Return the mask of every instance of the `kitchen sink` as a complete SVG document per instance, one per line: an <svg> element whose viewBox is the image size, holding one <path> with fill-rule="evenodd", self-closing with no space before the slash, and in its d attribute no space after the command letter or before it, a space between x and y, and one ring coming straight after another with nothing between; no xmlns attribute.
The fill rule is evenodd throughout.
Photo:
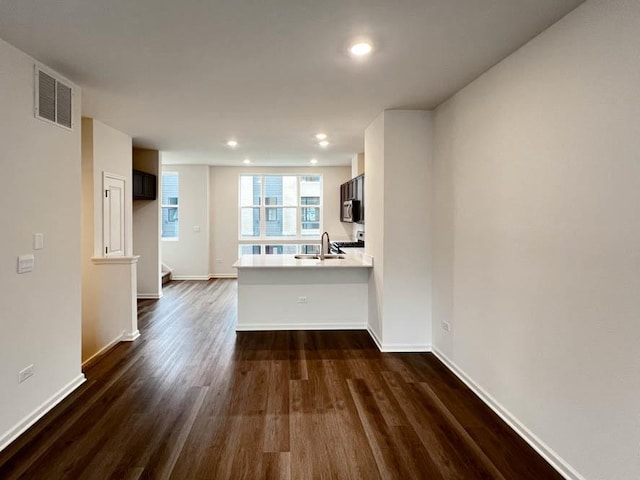
<svg viewBox="0 0 640 480"><path fill-rule="evenodd" d="M299 259L320 260L320 255L314 254L302 254L298 255L295 255L294 258ZM324 259L344 259L345 257L344 255L328 254L324 255Z"/></svg>

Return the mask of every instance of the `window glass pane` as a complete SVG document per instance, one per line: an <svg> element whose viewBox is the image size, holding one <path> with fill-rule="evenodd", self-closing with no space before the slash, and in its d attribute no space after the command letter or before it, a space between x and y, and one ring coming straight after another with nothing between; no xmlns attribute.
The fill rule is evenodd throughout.
<svg viewBox="0 0 640 480"><path fill-rule="evenodd" d="M282 176L265 176L265 189L264 193L265 199L265 205L283 205L283 193Z"/></svg>
<svg viewBox="0 0 640 480"><path fill-rule="evenodd" d="M265 254L270 255L274 254L278 255L282 254L282 245L266 245L265 248Z"/></svg>
<svg viewBox="0 0 640 480"><path fill-rule="evenodd" d="M244 206L261 205L261 176L240 176L240 206Z"/></svg>
<svg viewBox="0 0 640 480"><path fill-rule="evenodd" d="M296 218L297 208L270 207L266 209L267 213L266 236L270 237L295 236L297 229L297 220Z"/></svg>
<svg viewBox="0 0 640 480"><path fill-rule="evenodd" d="M298 180L297 176L284 176L282 181L283 183L283 204L291 206L298 204Z"/></svg>
<svg viewBox="0 0 640 480"><path fill-rule="evenodd" d="M302 207L301 210L301 235L320 235L320 207Z"/></svg>
<svg viewBox="0 0 640 480"><path fill-rule="evenodd" d="M298 252L298 245L283 245L283 253L286 254L297 254Z"/></svg>
<svg viewBox="0 0 640 480"><path fill-rule="evenodd" d="M320 254L320 245L316 244L305 244L307 245L302 245L300 246L300 250L302 254Z"/></svg>
<svg viewBox="0 0 640 480"><path fill-rule="evenodd" d="M241 236L246 237L260 237L260 208L256 207L257 208L241 208L240 223Z"/></svg>
<svg viewBox="0 0 640 480"><path fill-rule="evenodd" d="M259 255L261 252L261 245L249 245L245 244L243 245L239 245L239 256L246 255Z"/></svg>
<svg viewBox="0 0 640 480"><path fill-rule="evenodd" d="M162 174L162 194L161 205L178 205L179 191L179 178L177 172L167 172Z"/></svg>
<svg viewBox="0 0 640 480"><path fill-rule="evenodd" d="M300 197L315 197L319 200L321 198L322 190L322 184L320 176L305 176L301 177L300 186Z"/></svg>
<svg viewBox="0 0 640 480"><path fill-rule="evenodd" d="M178 207L162 207L162 238L178 238Z"/></svg>
<svg viewBox="0 0 640 480"><path fill-rule="evenodd" d="M167 239L177 239L179 231L179 219L177 206L179 202L179 175L175 172L164 172L161 177L162 183L162 195L161 202L162 228L161 237ZM168 205L175 205L175 207L165 207Z"/></svg>
<svg viewBox="0 0 640 480"><path fill-rule="evenodd" d="M265 254L270 255L295 254L296 254L298 250L298 245L265 245Z"/></svg>
<svg viewBox="0 0 640 480"><path fill-rule="evenodd" d="M301 197L301 205L320 205L320 197Z"/></svg>

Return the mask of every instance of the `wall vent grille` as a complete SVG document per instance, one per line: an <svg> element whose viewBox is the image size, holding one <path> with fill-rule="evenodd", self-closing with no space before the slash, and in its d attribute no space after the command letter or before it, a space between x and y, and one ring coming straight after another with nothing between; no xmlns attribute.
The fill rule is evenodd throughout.
<svg viewBox="0 0 640 480"><path fill-rule="evenodd" d="M74 124L72 116L73 109L72 106L74 94L73 87L68 84L65 80L58 78L36 65L35 70L35 116L40 119L57 125L67 129L73 129Z"/></svg>

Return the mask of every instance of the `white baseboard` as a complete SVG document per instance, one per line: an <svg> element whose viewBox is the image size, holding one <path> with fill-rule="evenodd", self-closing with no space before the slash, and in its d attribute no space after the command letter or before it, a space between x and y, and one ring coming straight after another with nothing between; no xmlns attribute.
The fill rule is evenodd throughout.
<svg viewBox="0 0 640 480"><path fill-rule="evenodd" d="M209 279L236 279L238 278L237 274L213 274L213 273L209 275Z"/></svg>
<svg viewBox="0 0 640 480"><path fill-rule="evenodd" d="M93 363L115 346L115 345L121 341L124 335L124 331L123 333L107 344L82 363L82 368L86 367Z"/></svg>
<svg viewBox="0 0 640 480"><path fill-rule="evenodd" d="M236 331L261 331L284 330L366 330L366 325L359 323L348 324L350 323L322 324L298 323L289 323L285 324L252 324L236 325Z"/></svg>
<svg viewBox="0 0 640 480"><path fill-rule="evenodd" d="M82 384L86 381L84 374L80 374L74 379L47 400L32 413L26 417L9 431L0 437L0 451L4 450L12 442L27 430L53 408Z"/></svg>
<svg viewBox="0 0 640 480"><path fill-rule="evenodd" d="M134 332L130 333L123 333L122 338L121 336L121 341L127 342L131 342L136 340L136 339L140 337L140 333L139 330L135 330Z"/></svg>
<svg viewBox="0 0 640 480"><path fill-rule="evenodd" d="M163 294L161 291L159 294L154 294L138 293L137 295L137 299L141 300L146 299L158 299L162 298Z"/></svg>
<svg viewBox="0 0 640 480"><path fill-rule="evenodd" d="M370 326L368 326L367 329L368 332L371 337L374 341L380 351L382 351L382 343L375 332L372 330Z"/></svg>
<svg viewBox="0 0 640 480"><path fill-rule="evenodd" d="M402 352L407 353L414 352L418 353L431 352L432 349L431 345L419 344L386 344L382 343L375 332L368 325L367 330L381 352L391 353L395 352L400 353Z"/></svg>
<svg viewBox="0 0 640 480"><path fill-rule="evenodd" d="M182 276L172 275L172 280L181 280L179 281L186 280L209 281L209 275L199 276L187 276L189 275Z"/></svg>
<svg viewBox="0 0 640 480"><path fill-rule="evenodd" d="M391 353L427 353L432 351L431 345L417 344L383 344L380 352Z"/></svg>
<svg viewBox="0 0 640 480"><path fill-rule="evenodd" d="M556 470L564 477L568 480L585 480L585 478L581 475L555 452L549 447L494 398L479 385L474 382L467 374L441 352L433 347L433 352L438 359L450 370L504 421Z"/></svg>

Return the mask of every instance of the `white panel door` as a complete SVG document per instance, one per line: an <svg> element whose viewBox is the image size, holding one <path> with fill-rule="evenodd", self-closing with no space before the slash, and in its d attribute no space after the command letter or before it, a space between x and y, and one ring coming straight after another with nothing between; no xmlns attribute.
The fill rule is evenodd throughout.
<svg viewBox="0 0 640 480"><path fill-rule="evenodd" d="M103 241L104 239L103 252L104 256L108 257L125 255L125 224L124 220L125 214L125 178L117 175L103 172Z"/></svg>

